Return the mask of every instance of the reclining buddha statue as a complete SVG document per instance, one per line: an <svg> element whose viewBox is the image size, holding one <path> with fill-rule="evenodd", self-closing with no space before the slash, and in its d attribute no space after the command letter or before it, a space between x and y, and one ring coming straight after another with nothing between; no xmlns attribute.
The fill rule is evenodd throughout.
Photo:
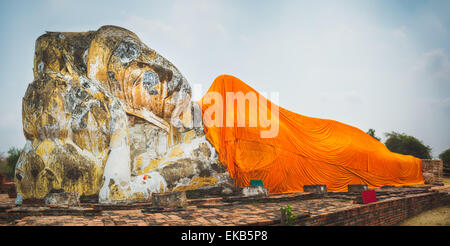
<svg viewBox="0 0 450 246"><path fill-rule="evenodd" d="M175 66L155 51L148 47L132 32L116 26L104 26L96 31L70 33L66 32L47 32L36 40L33 75L35 79L28 87L22 102L23 131L27 142L16 166L15 181L18 194L23 198L42 198L52 190L62 190L78 193L82 196L98 196L99 203L123 203L147 200L154 193L199 189L203 187L248 186L251 180L261 180L271 193L300 192L306 184L326 184L329 191L344 191L348 184L366 184L370 186L418 184L423 183L420 160L414 157L391 153L384 145L358 129L335 121L306 117L284 109L267 100L243 82L233 76L223 75L216 78L209 90L199 102L193 102L190 84ZM240 95L245 95L240 105L233 105ZM255 120L267 115L267 120Z"/></svg>

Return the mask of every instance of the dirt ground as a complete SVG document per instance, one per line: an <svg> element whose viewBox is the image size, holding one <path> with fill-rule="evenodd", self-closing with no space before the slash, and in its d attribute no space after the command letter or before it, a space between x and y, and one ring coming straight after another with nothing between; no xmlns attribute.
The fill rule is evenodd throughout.
<svg viewBox="0 0 450 246"><path fill-rule="evenodd" d="M450 226L450 205L445 206L441 207L435 209L424 212L406 220L400 223L399 226Z"/></svg>

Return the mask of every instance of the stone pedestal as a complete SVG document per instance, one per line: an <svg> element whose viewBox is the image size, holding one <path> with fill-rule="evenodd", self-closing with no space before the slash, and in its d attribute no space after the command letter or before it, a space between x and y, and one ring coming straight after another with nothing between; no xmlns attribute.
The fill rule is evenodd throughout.
<svg viewBox="0 0 450 246"><path fill-rule="evenodd" d="M185 207L187 206L187 202L186 193L183 191L181 192L158 193L156 193L152 194L152 203L153 207L158 208L164 209L165 208L176 208Z"/></svg>
<svg viewBox="0 0 450 246"><path fill-rule="evenodd" d="M442 160L438 160L422 159L422 165L423 177L426 185L427 184L433 184L438 185L442 184L443 168L443 164Z"/></svg>
<svg viewBox="0 0 450 246"><path fill-rule="evenodd" d="M351 184L353 185L348 185L348 192L360 192L365 190L369 190L369 189L368 185L364 184Z"/></svg>
<svg viewBox="0 0 450 246"><path fill-rule="evenodd" d="M382 189L388 189L397 188L393 185L385 185L380 188Z"/></svg>
<svg viewBox="0 0 450 246"><path fill-rule="evenodd" d="M303 187L303 191L306 192L321 194L325 194L327 193L327 189L326 185L304 185Z"/></svg>
<svg viewBox="0 0 450 246"><path fill-rule="evenodd" d="M258 197L268 196L269 194L268 189L264 187L260 186L250 186L248 187L244 187L242 191L242 195L246 197Z"/></svg>
<svg viewBox="0 0 450 246"><path fill-rule="evenodd" d="M63 190L52 190L44 197L44 201L46 205L51 207L56 206L67 206L72 207L79 206L80 202L79 197L80 199L80 197L79 193L75 193L67 192Z"/></svg>

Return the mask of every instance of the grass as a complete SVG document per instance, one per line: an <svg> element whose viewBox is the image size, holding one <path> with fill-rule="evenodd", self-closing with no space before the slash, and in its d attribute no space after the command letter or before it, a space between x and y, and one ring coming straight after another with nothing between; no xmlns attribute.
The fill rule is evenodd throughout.
<svg viewBox="0 0 450 246"><path fill-rule="evenodd" d="M450 205L446 205L448 206L444 206L424 212L408 219L400 223L399 222L399 226L450 226Z"/></svg>
<svg viewBox="0 0 450 246"><path fill-rule="evenodd" d="M446 184L450 184L450 177L443 177L443 183Z"/></svg>

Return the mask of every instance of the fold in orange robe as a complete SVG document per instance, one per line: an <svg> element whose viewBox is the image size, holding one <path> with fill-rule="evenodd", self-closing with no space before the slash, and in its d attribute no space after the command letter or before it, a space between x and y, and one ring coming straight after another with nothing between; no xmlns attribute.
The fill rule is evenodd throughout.
<svg viewBox="0 0 450 246"><path fill-rule="evenodd" d="M223 75L216 78L212 85L200 102L204 116L203 121L206 136L218 152L220 160L226 167L238 186L250 186L250 180L262 180L264 186L268 188L270 193L280 193L299 192L303 191L303 185L322 184L327 186L328 191L340 192L347 191L347 184L366 184L373 189L386 185L400 186L404 185L423 184L422 163L421 159L410 156L390 152L385 145L359 129L333 120L314 118L301 115L277 106L268 101L266 106L252 104L247 101L245 111L234 103L234 119L240 116L246 116L247 126L241 126L235 121L229 126L213 125L209 124L222 114L224 125L226 121L226 112L232 112L233 107L227 108L227 92L259 93L237 78L227 75ZM249 126L249 115L255 116L255 109L258 115L272 113L272 117L277 117L279 123L278 134L272 138L261 138L261 132L270 128L258 122L257 126ZM216 95L221 95L223 102L219 104L207 96L212 93ZM211 114L211 107L221 108L215 114ZM204 113L210 114L209 120ZM274 114L278 109L279 115Z"/></svg>

